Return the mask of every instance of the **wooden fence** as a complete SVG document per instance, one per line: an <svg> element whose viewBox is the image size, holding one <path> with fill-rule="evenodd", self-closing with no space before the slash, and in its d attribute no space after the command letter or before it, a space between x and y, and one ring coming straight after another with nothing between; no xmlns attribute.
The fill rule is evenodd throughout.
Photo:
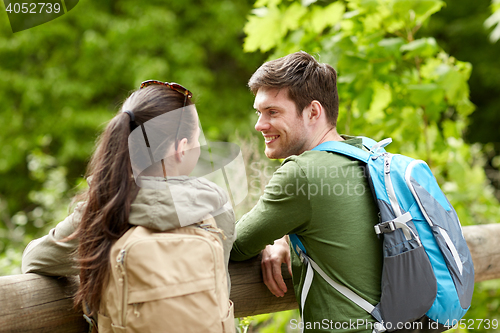
<svg viewBox="0 0 500 333"><path fill-rule="evenodd" d="M80 333L87 332L88 328L80 312L72 308L72 295L76 286L75 280L64 278L53 278L30 274L0 277L0 333L7 332L25 332ZM229 266L232 284L231 298L235 304L235 316L239 317L287 310L297 308L290 275L284 266L282 271L289 290L285 296L278 298L272 295L262 281L259 257L245 262L231 262ZM475 282L500 278L500 224L488 224L490 225L470 226L464 228L464 234L472 254L476 273Z"/></svg>

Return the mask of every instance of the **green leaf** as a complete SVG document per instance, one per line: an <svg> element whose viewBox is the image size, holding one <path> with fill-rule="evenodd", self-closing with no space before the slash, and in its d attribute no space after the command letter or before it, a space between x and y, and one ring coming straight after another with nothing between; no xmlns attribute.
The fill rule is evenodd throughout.
<svg viewBox="0 0 500 333"><path fill-rule="evenodd" d="M392 94L390 88L386 85L384 85L378 81L375 81L372 86L373 88L373 92L371 104L366 116L366 119L370 122L377 122L385 117L385 113L384 111L392 101Z"/></svg>
<svg viewBox="0 0 500 333"><path fill-rule="evenodd" d="M282 21L281 25L282 35L283 36L290 30L297 29L300 25L300 19L306 14L308 10L299 3L293 3L290 7L289 6L282 15Z"/></svg>
<svg viewBox="0 0 500 333"><path fill-rule="evenodd" d="M345 5L341 2L334 2L326 7L312 6L312 11L310 21L310 27L313 32L317 33L321 33L326 27L335 25L341 20L345 12Z"/></svg>
<svg viewBox="0 0 500 333"><path fill-rule="evenodd" d="M316 0L302 0L301 2L302 6L306 7L318 1Z"/></svg>
<svg viewBox="0 0 500 333"><path fill-rule="evenodd" d="M274 7L280 4L282 0L257 0L254 5L255 8L263 7L265 6L269 6Z"/></svg>
<svg viewBox="0 0 500 333"><path fill-rule="evenodd" d="M378 42L378 46L382 47L388 53L395 56L399 56L401 52L400 53L400 49L404 43L404 39L400 37L395 37L397 38L387 38L383 39Z"/></svg>
<svg viewBox="0 0 500 333"><path fill-rule="evenodd" d="M363 20L363 24L365 31L370 33L381 29L381 25L385 17L376 12L375 14L367 15Z"/></svg>
<svg viewBox="0 0 500 333"><path fill-rule="evenodd" d="M342 75L346 75L352 73L360 74L360 72L365 71L369 65L369 62L365 59L364 59L359 56L351 54L344 54L341 58L339 62L339 67L343 67L342 74Z"/></svg>
<svg viewBox="0 0 500 333"><path fill-rule="evenodd" d="M490 34L489 38L492 43L496 43L500 38L500 10L497 9L494 13L485 20L484 25L485 28L488 29L495 27Z"/></svg>
<svg viewBox="0 0 500 333"><path fill-rule="evenodd" d="M276 46L282 42L282 40L289 30L294 30L298 28L301 22L301 18L306 14L307 9L298 3L294 3L282 12L277 6L258 8L257 15L250 16L248 21L244 28L244 30L247 35L244 44L244 51L251 52L258 50L265 52Z"/></svg>
<svg viewBox="0 0 500 333"><path fill-rule="evenodd" d="M457 111L463 116L466 117L468 116L474 111L476 107L475 106L468 98L464 98L464 99L458 101L456 107Z"/></svg>
<svg viewBox="0 0 500 333"><path fill-rule="evenodd" d="M409 98L411 102L418 106L426 106L432 104L438 104L443 101L444 97L444 91L438 84L430 83L428 84L424 84L408 85Z"/></svg>
<svg viewBox="0 0 500 333"><path fill-rule="evenodd" d="M417 1L417 4L414 9L416 16L417 21L420 23L426 20L433 14L441 10L441 8L445 6L446 5L445 1L437 0L428 0L426 1Z"/></svg>
<svg viewBox="0 0 500 333"><path fill-rule="evenodd" d="M243 49L247 52L252 52L259 49L264 52L265 52L276 46L279 41L283 37L280 23L281 15L279 9L276 7L270 7L265 17L250 16L248 21L244 28L244 32L248 35L245 39Z"/></svg>
<svg viewBox="0 0 500 333"><path fill-rule="evenodd" d="M445 1L435 0L396 0L394 2L393 9L396 15L400 15L403 17L408 16L411 20L419 24L426 20L433 14L437 12L445 5Z"/></svg>
<svg viewBox="0 0 500 333"><path fill-rule="evenodd" d="M445 90L446 97L451 104L456 104L458 101L468 97L469 93L468 85L466 80L463 75L450 66L445 64L442 64L436 68L436 72L439 76L437 83Z"/></svg>
<svg viewBox="0 0 500 333"><path fill-rule="evenodd" d="M354 100L354 105L357 111L358 111L362 114L364 114L369 108L372 101L373 94L373 90L369 86L369 88L363 90Z"/></svg>
<svg viewBox="0 0 500 333"><path fill-rule="evenodd" d="M432 37L427 37L429 38L424 38L418 39L407 44L401 46L400 51L403 52L408 52L405 54L405 58L412 58L417 56L422 57L430 57L436 54L439 50L436 40Z"/></svg>

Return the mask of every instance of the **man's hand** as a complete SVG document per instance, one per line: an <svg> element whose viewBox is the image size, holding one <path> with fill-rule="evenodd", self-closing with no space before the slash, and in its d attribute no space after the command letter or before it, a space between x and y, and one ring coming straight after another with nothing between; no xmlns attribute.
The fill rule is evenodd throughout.
<svg viewBox="0 0 500 333"><path fill-rule="evenodd" d="M268 245L262 252L262 258L261 265L264 283L273 294L278 297L283 297L287 289L281 271L281 264L286 263L291 276L292 275L290 253L289 246L287 242L287 236L284 237L275 241L273 245Z"/></svg>

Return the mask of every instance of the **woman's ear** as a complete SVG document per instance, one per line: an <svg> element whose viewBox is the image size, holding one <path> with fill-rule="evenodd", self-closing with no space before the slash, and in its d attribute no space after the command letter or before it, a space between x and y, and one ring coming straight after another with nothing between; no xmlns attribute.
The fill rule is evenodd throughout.
<svg viewBox="0 0 500 333"><path fill-rule="evenodd" d="M176 159L178 162L182 162L182 160L185 154L187 147L188 142L187 138L184 138L178 141L177 150L175 151L175 155Z"/></svg>

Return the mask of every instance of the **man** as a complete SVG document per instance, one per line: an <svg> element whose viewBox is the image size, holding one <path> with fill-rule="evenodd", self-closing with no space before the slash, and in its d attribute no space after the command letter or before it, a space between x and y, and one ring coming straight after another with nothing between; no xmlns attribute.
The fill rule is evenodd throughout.
<svg viewBox="0 0 500 333"><path fill-rule="evenodd" d="M362 139L338 135L336 127L338 112L338 97L336 85L336 72L331 66L317 62L313 57L304 52L298 52L282 58L265 63L254 73L249 82L249 87L255 95L254 107L259 117L254 129L263 133L266 145L265 153L268 158L285 160L273 176L255 207L236 223L237 237L231 255L232 260L247 260L264 250L262 264L264 281L274 295L282 297L287 290L281 274L281 264L286 263L291 271L295 292L299 301L304 281L306 270L296 254L289 246L286 235L295 234L299 236L309 255L329 277L346 286L374 305L379 302L382 261L381 241L375 235L373 227L378 221L378 210L372 196L362 163L348 157L328 152L310 151L316 146L327 141L339 141L362 148ZM320 276L315 274L303 311L303 324L306 332L371 332L370 326L364 324L375 321L369 314L339 293Z"/></svg>

